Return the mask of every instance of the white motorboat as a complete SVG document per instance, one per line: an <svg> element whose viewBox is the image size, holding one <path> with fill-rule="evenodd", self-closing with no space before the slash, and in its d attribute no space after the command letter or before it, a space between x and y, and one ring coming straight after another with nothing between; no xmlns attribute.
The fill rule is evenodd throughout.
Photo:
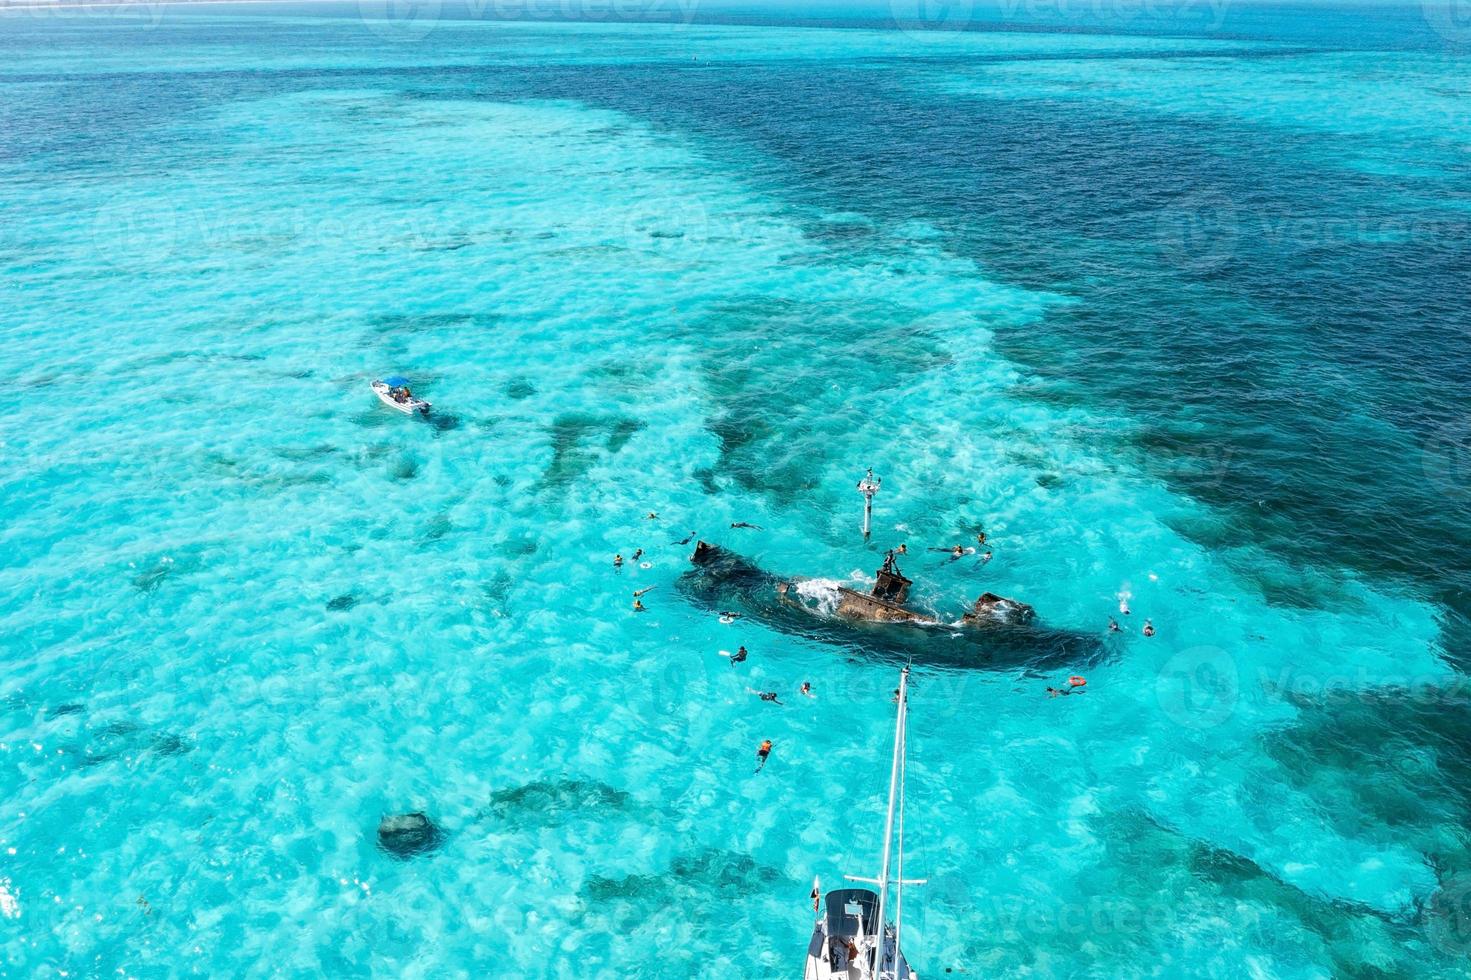
<svg viewBox="0 0 1471 980"><path fill-rule="evenodd" d="M394 376L384 380L375 380L371 382L372 389L384 404L405 414L413 414L428 415L431 407L430 402L414 397L411 393L407 379L398 376Z"/></svg>
<svg viewBox="0 0 1471 980"><path fill-rule="evenodd" d="M897 715L882 858L878 878L845 876L851 881L869 884L875 888L849 887L822 893L820 881L815 879L812 896L816 918L807 953L804 980L918 980L900 950L904 885L920 884L924 881L903 879L903 809L908 667L902 672L897 695ZM897 860L891 878L891 858L897 853ZM898 825L896 846L895 835L896 815Z"/></svg>

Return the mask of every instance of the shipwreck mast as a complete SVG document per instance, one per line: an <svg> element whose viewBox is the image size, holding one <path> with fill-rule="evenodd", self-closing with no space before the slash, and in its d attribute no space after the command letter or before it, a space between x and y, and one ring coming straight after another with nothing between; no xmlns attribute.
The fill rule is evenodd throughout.
<svg viewBox="0 0 1471 980"><path fill-rule="evenodd" d="M865 476L857 485L858 490L865 498L864 515L862 528L865 541L869 538L871 529L872 499L879 490L881 485L881 478L875 478L871 467L869 467Z"/></svg>

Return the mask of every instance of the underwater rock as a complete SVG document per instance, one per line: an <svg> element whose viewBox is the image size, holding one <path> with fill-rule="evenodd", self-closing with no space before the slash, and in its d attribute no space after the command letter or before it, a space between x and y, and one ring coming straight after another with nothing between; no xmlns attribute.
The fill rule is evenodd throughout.
<svg viewBox="0 0 1471 980"><path fill-rule="evenodd" d="M359 601L355 595L351 593L346 593L337 596L327 602L326 607L327 611L346 611L355 607Z"/></svg>
<svg viewBox="0 0 1471 980"><path fill-rule="evenodd" d="M629 417L567 413L555 418L549 429L552 457L541 479L543 489L565 488L583 477L608 456L616 455L636 433L646 427L643 421ZM601 452L596 444L600 438L602 442Z"/></svg>
<svg viewBox="0 0 1471 980"><path fill-rule="evenodd" d="M585 780L534 781L522 786L497 791L491 795L489 804L481 815L545 825L556 823L563 817L586 815L591 811L622 810L631 802L629 794L600 782Z"/></svg>
<svg viewBox="0 0 1471 980"><path fill-rule="evenodd" d="M153 735L150 746L154 751L163 756L177 756L187 753L190 749L190 743L179 736L165 732Z"/></svg>
<svg viewBox="0 0 1471 980"><path fill-rule="evenodd" d="M509 601L515 582L511 575L501 568L492 577L490 581L482 586L482 592L491 608L498 611L504 611Z"/></svg>
<svg viewBox="0 0 1471 980"><path fill-rule="evenodd" d="M191 747L187 740L171 733L151 730L134 722L125 720L111 722L84 733L82 741L69 747L69 751L77 755L80 766L91 767L151 750L161 756L177 756L188 752Z"/></svg>
<svg viewBox="0 0 1471 980"><path fill-rule="evenodd" d="M120 757L130 750L136 748L141 727L134 723L125 721L107 723L91 733L81 748L81 761L84 766L98 765Z"/></svg>
<svg viewBox="0 0 1471 980"><path fill-rule="evenodd" d="M614 900L645 901L656 907L683 907L692 901L714 894L727 899L737 899L772 886L786 880L779 870L760 864L748 854L708 848L676 857L666 874L635 874L613 879L592 874L581 889L583 897L594 904Z"/></svg>
<svg viewBox="0 0 1471 980"><path fill-rule="evenodd" d="M435 849L442 843L443 833L423 812L415 812L386 816L382 818L378 827L378 846L390 856L400 860L407 860Z"/></svg>
<svg viewBox="0 0 1471 980"><path fill-rule="evenodd" d="M460 417L451 413L435 412L429 416L426 420L437 436L438 434L457 430L463 424Z"/></svg>
<svg viewBox="0 0 1471 980"><path fill-rule="evenodd" d="M440 540L455 529L448 513L440 513L433 516L429 521L422 536L422 540L429 542Z"/></svg>
<svg viewBox="0 0 1471 980"><path fill-rule="evenodd" d="M151 594L158 589L173 571L171 562L165 559L133 577L132 583L137 590L145 594Z"/></svg>
<svg viewBox="0 0 1471 980"><path fill-rule="evenodd" d="M413 479L419 474L419 464L416 460L405 456L394 461L390 468L390 474L394 479L404 481Z"/></svg>

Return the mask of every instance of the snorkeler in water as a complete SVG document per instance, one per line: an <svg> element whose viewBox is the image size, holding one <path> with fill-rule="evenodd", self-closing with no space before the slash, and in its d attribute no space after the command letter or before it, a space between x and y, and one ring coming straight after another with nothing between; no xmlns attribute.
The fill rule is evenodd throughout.
<svg viewBox="0 0 1471 980"><path fill-rule="evenodd" d="M782 705L782 702L779 701L777 692L763 692L748 688L749 693L757 694L761 701Z"/></svg>
<svg viewBox="0 0 1471 980"><path fill-rule="evenodd" d="M756 753L757 759L756 772L759 772L765 765L773 747L773 742L769 739L765 739L761 744Z"/></svg>
<svg viewBox="0 0 1471 980"><path fill-rule="evenodd" d="M730 527L733 529L744 529L765 530L761 526L751 523L743 521L731 523Z"/></svg>
<svg viewBox="0 0 1471 980"><path fill-rule="evenodd" d="M641 558L643 554L643 548L638 548L633 554L631 560L633 561L637 561Z"/></svg>
<svg viewBox="0 0 1471 980"><path fill-rule="evenodd" d="M748 651L743 645L738 647L738 649L735 654L731 655L730 660L732 665L745 661L748 656Z"/></svg>
<svg viewBox="0 0 1471 980"><path fill-rule="evenodd" d="M691 531L685 538L673 543L683 546L688 544L696 535L697 531Z"/></svg>
<svg viewBox="0 0 1471 980"><path fill-rule="evenodd" d="M616 554L613 560L613 564L615 568L621 568L623 564L623 558L621 554Z"/></svg>
<svg viewBox="0 0 1471 980"><path fill-rule="evenodd" d="M635 612L644 612L646 609L638 598L635 598L633 603L632 610Z"/></svg>
<svg viewBox="0 0 1471 980"><path fill-rule="evenodd" d="M812 691L810 682L803 682L800 688L800 693L808 697L815 697Z"/></svg>
<svg viewBox="0 0 1471 980"><path fill-rule="evenodd" d="M634 591L633 594L634 598L636 599L658 587L656 586L649 586L642 589Z"/></svg>
<svg viewBox="0 0 1471 980"><path fill-rule="evenodd" d="M1114 617L1109 617L1109 632L1121 632L1121 628Z"/></svg>
<svg viewBox="0 0 1471 980"><path fill-rule="evenodd" d="M1155 629L1150 620L1146 619L1145 625L1142 630L1143 635L1147 637L1151 637L1155 635Z"/></svg>

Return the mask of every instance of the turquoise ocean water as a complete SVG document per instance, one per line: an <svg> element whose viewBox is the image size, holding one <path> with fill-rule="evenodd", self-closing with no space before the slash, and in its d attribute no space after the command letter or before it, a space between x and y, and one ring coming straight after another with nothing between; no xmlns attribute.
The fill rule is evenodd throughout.
<svg viewBox="0 0 1471 980"><path fill-rule="evenodd" d="M780 572L862 580L902 540L920 602L952 618L985 589L1031 602L1047 625L1087 634L1099 652L1080 664L915 665L907 823L905 941L921 976L1461 977L1471 948L1471 695L1466 688L1471 475L1471 24L1458 7L1070 3L927 6L673 6L240 5L0 12L0 343L13 406L0 423L0 949L5 976L797 976L806 944L811 878L871 873L878 854L896 664L874 651L711 615L677 588L696 532ZM400 861L377 847L381 816L423 810L444 832L435 851ZM383 409L366 382L403 373L437 408L429 422ZM856 481L870 464L883 477L872 542L861 540ZM984 526L994 560L949 562L923 549L970 540ZM1044 687L1086 672L1087 695L1049 700ZM752 752L767 737L776 749L758 776Z"/></svg>

